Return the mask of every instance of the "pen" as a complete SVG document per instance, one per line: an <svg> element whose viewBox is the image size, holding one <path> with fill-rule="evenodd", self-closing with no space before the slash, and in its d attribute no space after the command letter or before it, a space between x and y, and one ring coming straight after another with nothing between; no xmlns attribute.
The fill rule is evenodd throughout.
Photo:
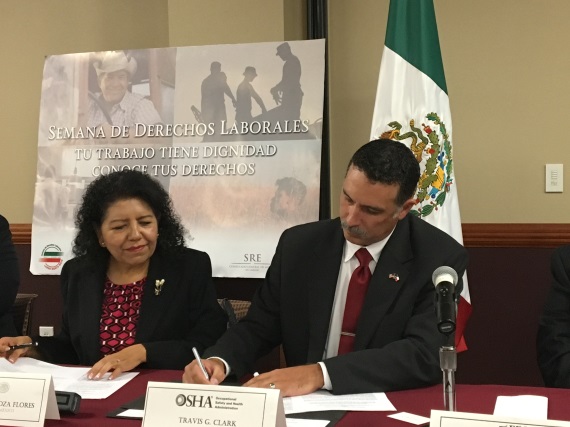
<svg viewBox="0 0 570 427"><path fill-rule="evenodd" d="M37 342L29 342L31 343L27 343L16 345L10 346L8 347L8 351L13 351L15 350L33 347L39 346Z"/></svg>
<svg viewBox="0 0 570 427"><path fill-rule="evenodd" d="M200 356L196 348L194 346L192 349L195 359L196 360L206 379L208 380L210 379L209 375L206 370L203 364L202 363Z"/></svg>

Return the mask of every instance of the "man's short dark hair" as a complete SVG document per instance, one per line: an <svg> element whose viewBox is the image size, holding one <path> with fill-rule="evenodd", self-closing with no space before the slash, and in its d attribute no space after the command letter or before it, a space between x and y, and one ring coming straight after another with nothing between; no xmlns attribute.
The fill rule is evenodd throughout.
<svg viewBox="0 0 570 427"><path fill-rule="evenodd" d="M351 158L347 170L352 166L363 172L370 181L390 185L394 184L399 185L399 190L396 202L398 206L401 206L415 194L420 175L420 170L419 165L415 157L409 148L402 143L388 139L383 138L371 141L358 149Z"/></svg>

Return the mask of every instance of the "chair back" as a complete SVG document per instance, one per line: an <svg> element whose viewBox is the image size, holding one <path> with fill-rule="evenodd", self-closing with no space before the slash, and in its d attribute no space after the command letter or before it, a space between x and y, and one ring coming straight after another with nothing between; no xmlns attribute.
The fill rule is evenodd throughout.
<svg viewBox="0 0 570 427"><path fill-rule="evenodd" d="M10 312L11 312L16 328L18 334L25 336L31 336L33 306L34 300L39 296L35 294L18 293L15 301Z"/></svg>
<svg viewBox="0 0 570 427"><path fill-rule="evenodd" d="M228 327L231 327L244 317L247 313L251 304L251 301L240 300L222 299L217 300L221 306L224 310L228 316Z"/></svg>

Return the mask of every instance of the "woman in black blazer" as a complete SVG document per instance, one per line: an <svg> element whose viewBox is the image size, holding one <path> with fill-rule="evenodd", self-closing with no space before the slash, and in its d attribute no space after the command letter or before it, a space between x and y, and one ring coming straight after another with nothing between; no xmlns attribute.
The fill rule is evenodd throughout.
<svg viewBox="0 0 570 427"><path fill-rule="evenodd" d="M63 303L62 330L56 337L7 337L0 339L0 353L12 361L32 350L25 349L9 352L7 346L38 340L39 356L54 363L93 365L87 375L96 380L112 370L110 378L115 378L122 372L131 370L138 366L145 368L181 369L192 359L192 347L202 350L213 344L226 328L226 316L217 302L211 275L211 264L208 254L184 247L184 230L173 208L168 194L156 180L141 172L126 170L99 177L88 186L76 218L77 233L73 249L75 257L64 265L61 276Z"/></svg>

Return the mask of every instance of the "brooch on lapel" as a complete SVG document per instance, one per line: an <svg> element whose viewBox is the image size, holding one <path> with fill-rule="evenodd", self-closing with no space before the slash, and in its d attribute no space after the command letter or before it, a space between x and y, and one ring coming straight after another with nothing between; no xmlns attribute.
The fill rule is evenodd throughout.
<svg viewBox="0 0 570 427"><path fill-rule="evenodd" d="M161 280L156 280L155 285L155 291L154 291L156 296L160 295L163 286L165 282L165 279L159 279Z"/></svg>
<svg viewBox="0 0 570 427"><path fill-rule="evenodd" d="M388 278L394 280L396 282L398 282L400 279L398 275L399 274L393 273L392 273L388 275Z"/></svg>

